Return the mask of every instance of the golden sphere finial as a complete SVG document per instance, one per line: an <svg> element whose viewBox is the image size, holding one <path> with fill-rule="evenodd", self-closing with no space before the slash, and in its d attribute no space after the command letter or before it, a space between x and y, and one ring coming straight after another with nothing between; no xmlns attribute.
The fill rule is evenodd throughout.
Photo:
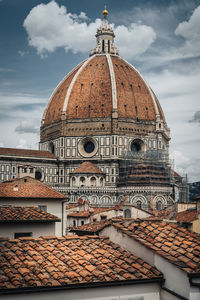
<svg viewBox="0 0 200 300"><path fill-rule="evenodd" d="M104 16L105 20L106 19L108 14L108 9L107 11L106 6L105 4L104 8L103 12L102 12Z"/></svg>

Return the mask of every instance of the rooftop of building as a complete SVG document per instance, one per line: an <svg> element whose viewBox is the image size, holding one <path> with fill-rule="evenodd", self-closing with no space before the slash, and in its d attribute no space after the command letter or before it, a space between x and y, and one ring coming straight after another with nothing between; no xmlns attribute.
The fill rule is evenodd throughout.
<svg viewBox="0 0 200 300"><path fill-rule="evenodd" d="M92 163L88 161L86 162L84 162L71 173L77 174L75 173L82 173L86 174L84 173L95 174L103 174L103 172L96 166Z"/></svg>
<svg viewBox="0 0 200 300"><path fill-rule="evenodd" d="M64 199L67 197L62 194L54 190L54 189L39 181L30 177L27 176L22 178L16 179L7 180L7 181L0 183L0 199L3 198L27 198L27 202L29 198L31 198L60 199Z"/></svg>
<svg viewBox="0 0 200 300"><path fill-rule="evenodd" d="M177 213L176 217L176 221L182 223L188 223L192 222L198 218L198 211L195 209L187 209L189 210L182 211L178 213Z"/></svg>
<svg viewBox="0 0 200 300"><path fill-rule="evenodd" d="M37 207L30 207L10 206L0 206L0 223L5 223L32 222L57 222L61 220L57 217L47 212L42 210Z"/></svg>
<svg viewBox="0 0 200 300"><path fill-rule="evenodd" d="M192 233L181 227L173 223L156 222L150 221L138 220L140 221L134 221L127 223L126 222L114 223L112 225L119 230L126 234L140 243L163 257L187 273L200 273L200 239L198 234Z"/></svg>
<svg viewBox="0 0 200 300"><path fill-rule="evenodd" d="M82 237L74 236L68 236L59 238L53 237L29 238L22 238L0 242L0 291L21 289L26 290L26 289L33 290L39 288L59 287L66 288L76 288L81 285L83 286L95 286L107 283L113 284L121 283L126 284L126 281L134 283L150 281L155 280L155 281L162 280L163 276L157 269L122 248L118 245L111 242L106 237L86 236Z"/></svg>
<svg viewBox="0 0 200 300"><path fill-rule="evenodd" d="M0 157L1 155L6 156L4 155L13 156L24 156L28 157L45 158L56 158L56 156L50 152L48 151L34 150L24 149L10 148L6 148L0 147Z"/></svg>

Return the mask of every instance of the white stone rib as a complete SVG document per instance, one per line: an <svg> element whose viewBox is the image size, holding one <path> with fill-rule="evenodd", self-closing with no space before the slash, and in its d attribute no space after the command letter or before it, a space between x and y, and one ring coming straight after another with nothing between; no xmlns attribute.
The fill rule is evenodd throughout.
<svg viewBox="0 0 200 300"><path fill-rule="evenodd" d="M109 68L111 82L112 94L112 101L113 111L117 111L117 96L116 83L114 71L112 61L110 55L111 54L106 54L106 56Z"/></svg>
<svg viewBox="0 0 200 300"><path fill-rule="evenodd" d="M51 101L57 90L62 84L66 79L68 77L78 68L79 68L80 65L86 61L83 61L74 68L62 79L56 87L51 95L49 100L46 106L45 110L43 114L42 120L42 124L43 124L46 116L47 111L50 105Z"/></svg>
<svg viewBox="0 0 200 300"><path fill-rule="evenodd" d="M62 113L66 112L69 99L72 89L75 83L77 78L82 71L85 67L90 61L92 59L97 55L95 55L90 57L86 60L85 60L83 64L77 72L73 78L68 89L64 102L63 109L62 108Z"/></svg>
<svg viewBox="0 0 200 300"><path fill-rule="evenodd" d="M124 61L138 74L147 87L153 101L154 107L156 112L156 116L160 116L159 110L157 105L156 100L149 85L148 84L137 69L135 67L125 60L121 58Z"/></svg>

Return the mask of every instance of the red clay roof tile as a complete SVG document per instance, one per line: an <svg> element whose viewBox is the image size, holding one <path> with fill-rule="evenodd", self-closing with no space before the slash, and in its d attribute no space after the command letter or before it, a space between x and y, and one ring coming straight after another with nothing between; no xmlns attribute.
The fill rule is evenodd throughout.
<svg viewBox="0 0 200 300"><path fill-rule="evenodd" d="M61 220L57 217L40 209L37 207L25 207L7 206L0 206L0 223L5 223L10 222L8 223L15 222L22 222L45 221L49 221L54 222L59 221ZM23 238L27 240L27 237Z"/></svg>
<svg viewBox="0 0 200 300"><path fill-rule="evenodd" d="M27 202L29 198L40 198L57 199L64 199L67 197L62 194L56 191L52 188L41 182L30 177L25 177L23 178L10 180L0 183L0 201L2 197L3 198L27 198Z"/></svg>
<svg viewBox="0 0 200 300"><path fill-rule="evenodd" d="M187 273L200 273L200 239L198 234L190 233L185 229L175 224L171 223L156 223L157 227L151 226L154 224L153 221L133 221L129 223L126 223L122 221L117 223L113 223L113 226L125 233L145 246L151 249L160 255L169 260L174 264L183 269L187 269ZM150 233L155 233L155 239L149 239ZM172 240L170 237L170 233L173 233L174 238Z"/></svg>
<svg viewBox="0 0 200 300"><path fill-rule="evenodd" d="M52 158L56 159L56 156L50 152L49 151L33 150L24 149L10 148L6 148L0 147L0 155L6 156L4 155L15 156L20 156L35 157L48 158Z"/></svg>
<svg viewBox="0 0 200 300"><path fill-rule="evenodd" d="M79 238L76 236L70 236L68 239L64 238L60 239L55 237L44 237L39 239L23 240L11 240L7 242L0 242L0 268L1 272L0 283L0 290L22 288L55 286L84 283L107 282L115 280L122 280L124 281L134 279L162 279L162 274L156 269L117 245L102 237L89 237ZM13 269L12 263L15 258L18 262ZM137 264L137 268L132 267Z"/></svg>

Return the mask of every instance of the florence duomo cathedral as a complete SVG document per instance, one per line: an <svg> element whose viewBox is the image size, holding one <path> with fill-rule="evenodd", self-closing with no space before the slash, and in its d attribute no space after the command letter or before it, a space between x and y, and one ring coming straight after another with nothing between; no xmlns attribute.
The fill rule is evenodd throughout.
<svg viewBox="0 0 200 300"><path fill-rule="evenodd" d="M129 63L120 57L119 52L114 43L115 34L107 19L108 12L105 8L103 12L104 17L101 26L97 29L96 38L96 46L91 52L89 58L82 62L63 78L54 91L48 102L41 121L39 150L28 150L22 149L0 148L0 181L27 176L31 176L49 185L68 196L69 202L77 202L80 197L93 205L103 206L120 204L126 196L127 202L145 209L160 209L165 208L177 201L186 201L185 185L182 178L172 169L168 154L169 150L170 132L166 122L165 117L159 102L154 93L138 71Z"/></svg>

